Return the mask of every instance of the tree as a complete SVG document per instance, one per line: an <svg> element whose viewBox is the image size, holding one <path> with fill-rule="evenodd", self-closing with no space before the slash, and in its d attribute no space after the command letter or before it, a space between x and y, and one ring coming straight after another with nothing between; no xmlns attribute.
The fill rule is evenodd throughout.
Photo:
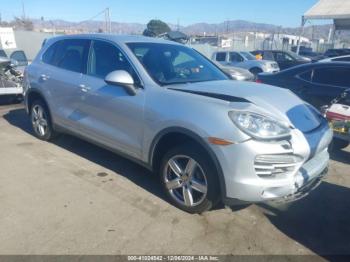
<svg viewBox="0 0 350 262"><path fill-rule="evenodd" d="M143 35L148 36L154 37L162 34L167 33L171 31L170 27L164 22L160 20L152 20L147 24L147 28L144 30Z"/></svg>

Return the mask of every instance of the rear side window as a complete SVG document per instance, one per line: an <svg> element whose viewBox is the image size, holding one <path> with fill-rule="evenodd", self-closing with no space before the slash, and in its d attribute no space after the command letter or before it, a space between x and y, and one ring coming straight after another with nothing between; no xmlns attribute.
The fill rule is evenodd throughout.
<svg viewBox="0 0 350 262"><path fill-rule="evenodd" d="M350 87L350 76L349 78L350 72L350 68L338 67L334 68L327 68L315 69L314 71L313 78L313 82L316 83L329 85L345 87Z"/></svg>
<svg viewBox="0 0 350 262"><path fill-rule="evenodd" d="M220 52L216 54L216 61L221 62L225 62L226 60L227 53L225 52Z"/></svg>
<svg viewBox="0 0 350 262"><path fill-rule="evenodd" d="M48 49L44 54L42 58L43 62L47 63L60 68L71 71L79 73L86 73L87 62L88 52L89 52L90 40L80 39L68 39L57 42L50 47Z"/></svg>

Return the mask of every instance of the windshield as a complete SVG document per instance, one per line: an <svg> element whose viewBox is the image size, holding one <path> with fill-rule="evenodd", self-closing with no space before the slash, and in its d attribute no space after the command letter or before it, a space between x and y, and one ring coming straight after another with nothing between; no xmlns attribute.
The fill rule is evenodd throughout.
<svg viewBox="0 0 350 262"><path fill-rule="evenodd" d="M252 53L246 52L240 52L240 54L246 58L248 60L257 60L256 57L251 54Z"/></svg>
<svg viewBox="0 0 350 262"><path fill-rule="evenodd" d="M194 50L184 46L171 44L147 43L129 43L128 46L144 67L148 73L159 85L165 85L199 82L221 80L228 80L228 78L225 74L206 58Z"/></svg>
<svg viewBox="0 0 350 262"><path fill-rule="evenodd" d="M293 52L287 51L288 54L296 60L304 60L304 58Z"/></svg>

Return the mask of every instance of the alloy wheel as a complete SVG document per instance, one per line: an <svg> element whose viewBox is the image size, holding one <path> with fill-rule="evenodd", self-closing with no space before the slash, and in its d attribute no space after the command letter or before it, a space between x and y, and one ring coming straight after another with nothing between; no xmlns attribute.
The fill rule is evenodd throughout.
<svg viewBox="0 0 350 262"><path fill-rule="evenodd" d="M205 174L202 168L195 160L188 156L182 155L177 155L168 160L168 161L164 168L163 177L167 189L171 197L178 203L188 207L192 207L200 205L205 199L207 195L208 187L207 179Z"/></svg>
<svg viewBox="0 0 350 262"><path fill-rule="evenodd" d="M46 135L48 128L48 120L45 112L42 106L40 105L34 105L32 109L31 117L32 123L34 130L37 134L38 135L42 137Z"/></svg>

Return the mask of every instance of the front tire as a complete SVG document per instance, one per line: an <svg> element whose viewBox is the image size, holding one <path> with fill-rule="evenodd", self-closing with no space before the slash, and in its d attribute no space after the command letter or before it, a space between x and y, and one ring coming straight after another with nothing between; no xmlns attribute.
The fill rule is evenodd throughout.
<svg viewBox="0 0 350 262"><path fill-rule="evenodd" d="M171 150L165 154L160 167L160 176L162 186L171 203L177 207L189 213L202 213L211 209L219 202L220 198L218 175L215 167L206 152L196 145L182 145Z"/></svg>
<svg viewBox="0 0 350 262"><path fill-rule="evenodd" d="M55 135L55 133L53 129L49 111L45 103L41 100L38 100L34 101L31 107L30 116L32 126L35 136L41 140L45 141L49 141L52 140Z"/></svg>

